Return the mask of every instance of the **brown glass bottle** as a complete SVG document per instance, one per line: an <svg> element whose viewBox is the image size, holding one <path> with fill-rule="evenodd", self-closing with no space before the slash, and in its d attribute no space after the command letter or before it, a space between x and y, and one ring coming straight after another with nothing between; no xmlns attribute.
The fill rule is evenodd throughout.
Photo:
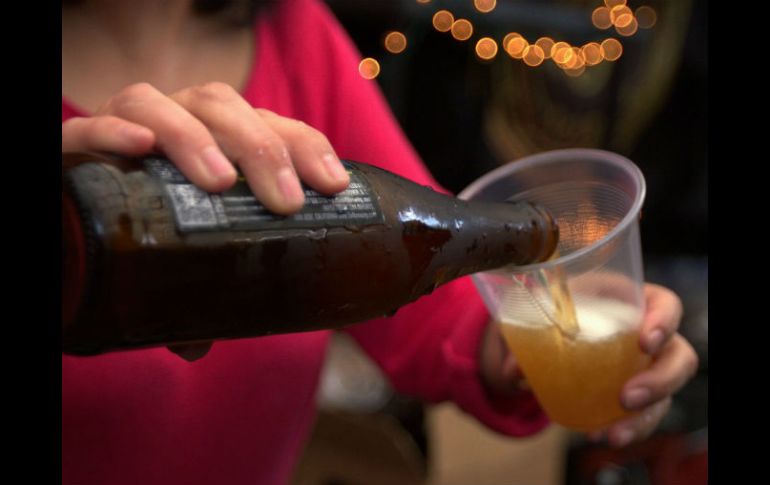
<svg viewBox="0 0 770 485"><path fill-rule="evenodd" d="M116 350L199 341L247 337L340 327L388 314L458 276L507 265L522 265L546 260L555 249L559 230L545 210L529 204L467 202L439 193L378 168L353 162L344 162L351 176L351 187L334 197L326 197L306 189L306 207L296 215L285 218L268 213L254 198L243 181L223 194L207 194L192 186L170 163L156 156L138 160L119 160L91 154L63 154L63 299L62 340L64 353L87 355Z"/></svg>

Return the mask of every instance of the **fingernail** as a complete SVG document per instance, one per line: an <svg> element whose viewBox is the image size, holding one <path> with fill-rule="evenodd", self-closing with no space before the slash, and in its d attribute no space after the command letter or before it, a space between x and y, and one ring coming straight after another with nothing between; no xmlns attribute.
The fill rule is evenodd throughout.
<svg viewBox="0 0 770 485"><path fill-rule="evenodd" d="M347 172L340 162L337 157L330 153L328 153L324 155L323 154L322 158L325 168L330 177L338 181L348 181L349 177Z"/></svg>
<svg viewBox="0 0 770 485"><path fill-rule="evenodd" d="M119 131L120 135L128 141L137 144L147 142L152 135L152 132L148 129L146 129L134 126L122 126Z"/></svg>
<svg viewBox="0 0 770 485"><path fill-rule="evenodd" d="M656 415L656 409L654 409L658 406L654 406L653 409L643 412L642 417L644 423L648 425L652 424L655 419Z"/></svg>
<svg viewBox="0 0 770 485"><path fill-rule="evenodd" d="M299 205L304 203L304 193L294 172L289 168L282 168L277 176L277 183L280 191L285 201L292 205Z"/></svg>
<svg viewBox="0 0 770 485"><path fill-rule="evenodd" d="M621 447L626 445L632 441L636 433L631 429L625 428L620 430L616 434L615 445Z"/></svg>
<svg viewBox="0 0 770 485"><path fill-rule="evenodd" d="M624 406L628 409L632 410L641 408L647 404L650 398L650 390L643 388L637 388L629 391L625 393L624 400Z"/></svg>
<svg viewBox="0 0 770 485"><path fill-rule="evenodd" d="M665 336L662 330L657 329L652 332L648 338L647 343L647 352L650 354L654 354L658 352Z"/></svg>
<svg viewBox="0 0 770 485"><path fill-rule="evenodd" d="M201 151L201 157L208 171L214 178L219 179L229 178L235 176L235 169L229 161L219 149L217 146L210 146Z"/></svg>

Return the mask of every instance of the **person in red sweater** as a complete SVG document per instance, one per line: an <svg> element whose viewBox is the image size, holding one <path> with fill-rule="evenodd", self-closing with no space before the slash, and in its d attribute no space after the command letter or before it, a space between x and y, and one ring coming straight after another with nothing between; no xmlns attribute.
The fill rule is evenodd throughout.
<svg viewBox="0 0 770 485"><path fill-rule="evenodd" d="M338 157L370 163L441 190L403 134L375 83L361 78L357 71L359 54L329 9L320 0L282 0L260 9L250 22L234 22L225 14L239 2L175 0L65 2L62 9L62 151L106 151L130 156L162 150L192 182L207 191L222 191L235 182L237 165L257 197L275 213L291 214L304 204L299 180L329 195L344 189L349 181ZM330 331L313 332L220 342L209 347L159 348L86 357L62 356L62 476L64 484L282 484L288 482L314 422L316 390ZM518 386L517 367L468 278L461 278L399 310L395 316L352 326L346 330L381 367L397 391L432 402L450 400L494 430L513 436L527 436L549 424L532 394ZM640 339L641 348L655 356L653 366L629 380L621 397L627 407L644 411L605 430L611 443L620 447L649 435L668 409L671 397L695 371L698 361L691 346L677 333L681 312L680 300L667 289L648 284L646 314Z"/></svg>

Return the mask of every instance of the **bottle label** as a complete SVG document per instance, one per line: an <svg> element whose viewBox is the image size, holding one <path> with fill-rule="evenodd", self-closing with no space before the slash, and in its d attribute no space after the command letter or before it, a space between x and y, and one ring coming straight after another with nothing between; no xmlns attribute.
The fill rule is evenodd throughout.
<svg viewBox="0 0 770 485"><path fill-rule="evenodd" d="M178 230L184 233L223 230L247 231L277 229L330 227L349 225L367 225L384 223L384 218L375 194L365 176L354 165L342 161L350 177L350 184L346 190L333 196L323 195L303 185L305 196L305 205L300 211L290 216L283 216L270 213L254 196L242 175L232 188L219 194L207 193L196 187L169 161L159 158L149 158L144 161L147 171L161 182L176 219Z"/></svg>

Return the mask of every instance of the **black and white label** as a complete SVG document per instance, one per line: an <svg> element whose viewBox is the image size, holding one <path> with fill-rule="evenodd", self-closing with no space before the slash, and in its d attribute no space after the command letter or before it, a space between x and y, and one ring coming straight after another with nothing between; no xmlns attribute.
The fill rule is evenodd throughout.
<svg viewBox="0 0 770 485"><path fill-rule="evenodd" d="M303 185L305 196L305 205L299 212L290 216L281 216L272 213L256 200L242 175L232 188L220 194L209 194L194 186L169 161L158 158L149 158L144 161L148 172L163 183L165 193L174 212L178 229L182 232L193 232L223 230L248 231L274 229L329 227L347 225L366 225L383 223L384 219L375 194L365 177L353 165L342 161L350 177L350 184L346 190L333 196L323 195Z"/></svg>

